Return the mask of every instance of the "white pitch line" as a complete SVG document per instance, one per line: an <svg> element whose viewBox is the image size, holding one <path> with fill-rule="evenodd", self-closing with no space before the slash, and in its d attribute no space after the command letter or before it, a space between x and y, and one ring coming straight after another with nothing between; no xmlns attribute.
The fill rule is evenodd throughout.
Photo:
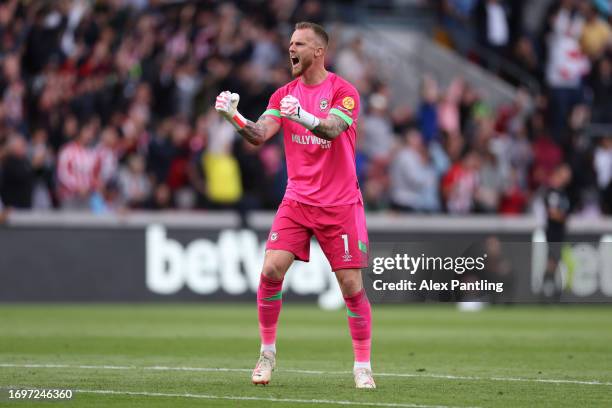
<svg viewBox="0 0 612 408"><path fill-rule="evenodd" d="M57 364L24 364L0 363L0 367L9 368L50 368L73 369L123 370L167 371L211 372L251 372L251 369L235 368L180 367L164 366L126 366L104 365L79 365ZM612 382L608 382L596 380L552 379L523 378L511 377L500 377L458 376L454 375L434 374L394 373L375 373L375 376L398 377L423 378L429 378L459 380L484 381L530 382L542 383L561 384L589 385L612 386ZM287 369L281 369L277 371L300 374L323 375L340 375L351 374L351 371L325 371L309 370Z"/></svg>
<svg viewBox="0 0 612 408"><path fill-rule="evenodd" d="M396 403L362 402L342 400L310 399L277 398L271 397L267 398L263 397L227 396L220 396L204 394L195 394L187 393L183 394L142 392L120 391L102 390L74 390L78 393L106 394L119 395L123 394L128 395L159 397L179 397L188 398L211 399L242 401L256 401L279 402L293 403L339 405L362 406L389 407L400 408L460 408L440 405L426 405L407 403Z"/></svg>
<svg viewBox="0 0 612 408"><path fill-rule="evenodd" d="M159 397L187 398L217 400L249 401L284 402L290 403L338 405L363 406L385 407L396 408L479 408L477 407L463 407L439 405L427 405L408 403L390 403L353 401L341 400L311 399L278 398L270 397L258 397L236 396L202 394L184 393L163 393L157 392L135 391L103 390L75 389L74 393L94 394L103 395L123 395L136 396ZM38 387L30 386L21 386L11 385L9 386L0 386L0 389L34 389Z"/></svg>

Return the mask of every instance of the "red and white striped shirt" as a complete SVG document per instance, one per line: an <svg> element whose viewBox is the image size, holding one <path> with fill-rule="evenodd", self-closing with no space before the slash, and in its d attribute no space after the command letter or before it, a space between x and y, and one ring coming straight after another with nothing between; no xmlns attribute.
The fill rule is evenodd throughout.
<svg viewBox="0 0 612 408"><path fill-rule="evenodd" d="M59 153L57 165L57 177L60 197L67 197L75 195L84 189L91 193L95 188L99 171L99 159L94 149L83 146L76 142L71 142L64 146Z"/></svg>

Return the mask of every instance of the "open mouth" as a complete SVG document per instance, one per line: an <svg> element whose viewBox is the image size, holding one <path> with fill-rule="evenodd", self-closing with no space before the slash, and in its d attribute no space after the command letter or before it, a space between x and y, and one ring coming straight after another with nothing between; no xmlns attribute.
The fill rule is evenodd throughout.
<svg viewBox="0 0 612 408"><path fill-rule="evenodd" d="M300 62L298 57L292 57L290 58L292 66L295 66L299 64L299 62Z"/></svg>

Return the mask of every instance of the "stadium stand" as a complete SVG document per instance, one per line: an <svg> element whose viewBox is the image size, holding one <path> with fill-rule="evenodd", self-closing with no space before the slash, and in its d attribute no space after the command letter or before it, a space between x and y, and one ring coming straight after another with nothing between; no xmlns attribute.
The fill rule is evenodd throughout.
<svg viewBox="0 0 612 408"><path fill-rule="evenodd" d="M425 2L360 2L347 13L347 2L257 2L177 1L22 2L11 0L0 3L0 23L2 27L0 91L0 194L4 207L37 209L84 208L100 214L128 209L274 209L282 198L286 176L280 137L257 150L240 140L212 109L214 97L225 88L240 92L244 116L255 119L265 108L272 90L289 80L286 59L286 39L296 21L307 20L326 23L337 40L331 47L328 67L356 83L362 98L357 167L368 210L386 211L511 214L531 212L538 202L553 170L562 163L569 164L575 174L568 189L573 214L590 215L611 213L612 175L611 116L611 64L609 11L591 6L589 2L562 1L530 2L449 0ZM405 77L418 80L408 90L395 73L376 68L376 61L398 61L392 68L406 70ZM464 56L454 76L434 70L458 59L434 44L431 40ZM403 175L415 172L426 175L427 183L419 187L405 182ZM495 18L506 29L475 32L472 27L487 27L487 18ZM406 199L411 193L432 198L424 208ZM391 40L404 44L406 38L420 39L417 48L390 46ZM410 27L410 9L417 10L421 22ZM385 15L393 16L394 28L380 27ZM368 53L370 42L386 43L375 53ZM69 182L62 171L63 165L75 172ZM347 22L322 21L331 14ZM474 61L494 75L467 64ZM418 28L432 40L409 31ZM86 144L75 150L75 142L85 139ZM371 10L372 22L380 24L365 24Z"/></svg>

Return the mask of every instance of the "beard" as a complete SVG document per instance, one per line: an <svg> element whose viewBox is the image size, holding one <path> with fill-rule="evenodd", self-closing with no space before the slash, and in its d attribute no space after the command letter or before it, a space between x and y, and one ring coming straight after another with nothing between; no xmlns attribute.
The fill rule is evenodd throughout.
<svg viewBox="0 0 612 408"><path fill-rule="evenodd" d="M300 59L299 63L295 65L292 64L290 59L290 67L292 75L295 78L301 76L312 64L312 60L310 59Z"/></svg>

